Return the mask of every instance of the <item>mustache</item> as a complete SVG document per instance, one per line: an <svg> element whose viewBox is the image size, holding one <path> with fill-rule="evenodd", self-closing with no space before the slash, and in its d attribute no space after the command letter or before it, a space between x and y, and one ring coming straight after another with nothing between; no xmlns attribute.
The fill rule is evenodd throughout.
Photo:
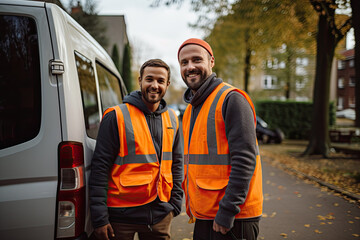
<svg viewBox="0 0 360 240"><path fill-rule="evenodd" d="M195 69L193 70L187 71L186 70L185 75L196 74L201 74L201 71Z"/></svg>

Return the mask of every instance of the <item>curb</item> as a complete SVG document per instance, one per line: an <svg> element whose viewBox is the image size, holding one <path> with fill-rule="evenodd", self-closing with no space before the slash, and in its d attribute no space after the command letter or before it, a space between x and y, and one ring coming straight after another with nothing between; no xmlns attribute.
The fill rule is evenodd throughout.
<svg viewBox="0 0 360 240"><path fill-rule="evenodd" d="M357 201L357 203L360 203L360 195L355 194L345 190L341 188L331 184L323 181L315 177L311 176L310 176L287 166L283 164L274 164L275 166L279 166L285 170L287 170L294 173L299 176L301 176L307 179L315 182L322 186L324 186L326 187L351 199ZM267 157L265 158L272 159L271 157Z"/></svg>

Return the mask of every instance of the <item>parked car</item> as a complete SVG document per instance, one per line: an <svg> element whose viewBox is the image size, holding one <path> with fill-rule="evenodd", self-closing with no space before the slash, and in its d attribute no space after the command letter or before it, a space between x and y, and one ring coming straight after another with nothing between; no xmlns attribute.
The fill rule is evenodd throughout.
<svg viewBox="0 0 360 240"><path fill-rule="evenodd" d="M284 137L284 133L278 128L274 129L270 129L268 126L268 125L261 117L257 116L256 133L258 141L264 143L276 143L280 144L283 141Z"/></svg>
<svg viewBox="0 0 360 240"><path fill-rule="evenodd" d="M177 116L178 116L181 120L185 111L186 107L186 105L184 104L171 104L167 107L174 109Z"/></svg>
<svg viewBox="0 0 360 240"><path fill-rule="evenodd" d="M38 240L59 239L86 239L91 232L88 197L88 180L92 156L95 148L97 134L103 112L107 107L121 103L126 91L124 83L112 60L103 48L74 20L55 4L33 1L0 0L0 156L0 239L34 239Z"/></svg>

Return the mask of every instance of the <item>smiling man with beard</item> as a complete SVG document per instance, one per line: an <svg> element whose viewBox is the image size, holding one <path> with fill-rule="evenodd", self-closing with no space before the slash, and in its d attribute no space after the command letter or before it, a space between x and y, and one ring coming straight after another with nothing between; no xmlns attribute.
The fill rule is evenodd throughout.
<svg viewBox="0 0 360 240"><path fill-rule="evenodd" d="M183 153L179 130L179 122L173 110L167 108L166 103L163 98L170 83L170 67L160 59L150 59L141 66L139 79L140 91L135 91L126 96L122 104L110 108L105 111L98 134L97 143L92 162L89 186L91 218L96 239L110 239L133 240L136 231L140 240L170 239L170 225L173 217L180 213L182 200Z"/></svg>
<svg viewBox="0 0 360 240"><path fill-rule="evenodd" d="M182 185L185 193L186 205L186 211L190 218L190 223L195 221L194 234L194 240L226 240L237 239L256 240L259 232L259 220L261 216L263 200L262 191L262 180L261 165L255 130L256 116L253 104L249 96L243 91L225 83L212 72L215 62L213 51L208 43L200 39L191 38L182 43L178 51L178 59L180 66L181 75L188 88L185 92L184 99L189 104L183 116L184 154L184 164L185 178Z"/></svg>

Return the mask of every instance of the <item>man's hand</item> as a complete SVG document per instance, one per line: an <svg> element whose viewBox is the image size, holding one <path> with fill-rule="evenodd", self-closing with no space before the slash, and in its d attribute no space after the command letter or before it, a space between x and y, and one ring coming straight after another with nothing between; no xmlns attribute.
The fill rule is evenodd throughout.
<svg viewBox="0 0 360 240"><path fill-rule="evenodd" d="M109 234L111 237L115 237L114 232L110 223L109 224L99 227L94 230L96 238L100 240L109 240Z"/></svg>
<svg viewBox="0 0 360 240"><path fill-rule="evenodd" d="M220 232L225 235L230 229L227 228L220 225L215 222L215 219L213 222L213 230L216 232Z"/></svg>

